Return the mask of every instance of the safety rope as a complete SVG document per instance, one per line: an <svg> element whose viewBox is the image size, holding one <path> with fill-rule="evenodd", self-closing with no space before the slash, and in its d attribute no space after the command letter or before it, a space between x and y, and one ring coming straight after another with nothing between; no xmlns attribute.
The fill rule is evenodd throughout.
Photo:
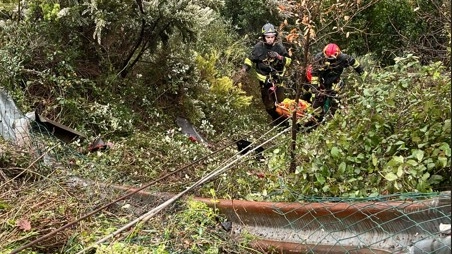
<svg viewBox="0 0 452 254"><path fill-rule="evenodd" d="M238 156L234 159L228 159L224 164L224 166L219 167L190 186L183 191L177 194L163 203L130 222L118 229L112 233L97 241L95 243L80 251L76 254L82 254L100 244L128 229L133 226L139 222L144 223L155 215L162 210L174 202L187 193L191 191L195 188L203 184L208 182L213 179L217 176L225 172L232 166L250 154L254 152L259 148L275 139L288 131L291 128L286 128L275 135L269 139L256 146L252 148L246 153L242 156Z"/></svg>
<svg viewBox="0 0 452 254"><path fill-rule="evenodd" d="M58 233L72 226L77 224L81 221L86 219L119 202L149 187L158 182L160 182L168 177L188 168L204 161L213 157L211 156L217 155L228 147L235 143L231 141L231 142L218 149L207 155L202 157L195 161L187 165L181 167L155 180L145 184L139 188L135 189L135 188L125 191L126 194L84 215L75 220L60 227L14 250L9 254L15 254L20 252ZM278 126L275 126L263 135L266 135L275 129ZM257 146L250 150L253 151L264 145L262 144L259 146ZM247 158L246 154L241 158L243 159ZM238 152L233 156L236 156L240 153Z"/></svg>

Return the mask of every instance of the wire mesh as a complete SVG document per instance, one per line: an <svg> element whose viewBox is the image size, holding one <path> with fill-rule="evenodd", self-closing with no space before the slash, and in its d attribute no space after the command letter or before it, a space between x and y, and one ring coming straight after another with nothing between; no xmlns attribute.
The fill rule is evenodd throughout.
<svg viewBox="0 0 452 254"><path fill-rule="evenodd" d="M235 233L241 233L247 232L257 236L261 239L292 244L291 251L298 253L362 253L378 253L382 251L389 253L450 253L451 247L450 239L451 209L450 191L440 193L411 193L395 194L376 198L363 199L328 199L313 198L294 203L249 202L236 200L232 201L224 200L212 205L218 207L233 223ZM316 199L316 203L310 201Z"/></svg>

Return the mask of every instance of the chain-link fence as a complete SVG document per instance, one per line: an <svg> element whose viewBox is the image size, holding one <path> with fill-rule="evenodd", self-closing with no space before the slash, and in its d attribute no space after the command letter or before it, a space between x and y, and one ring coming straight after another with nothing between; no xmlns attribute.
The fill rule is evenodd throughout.
<svg viewBox="0 0 452 254"><path fill-rule="evenodd" d="M237 200L223 200L216 202L206 199L201 200L217 208L231 220L234 233L247 233L258 237L261 241L254 242L257 246L277 247L286 253L451 253L451 199L450 192L424 194L414 193L397 194L375 198L341 200L336 198L332 199L319 199L315 201L311 199L294 203L287 203L253 202Z"/></svg>

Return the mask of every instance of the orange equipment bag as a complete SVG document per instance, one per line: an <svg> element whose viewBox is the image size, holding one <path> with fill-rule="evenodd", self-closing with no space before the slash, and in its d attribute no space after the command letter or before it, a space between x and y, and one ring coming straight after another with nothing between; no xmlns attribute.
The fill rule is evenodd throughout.
<svg viewBox="0 0 452 254"><path fill-rule="evenodd" d="M303 116L304 115L307 108L310 107L310 103L300 99L297 108L296 105L295 100L287 98L281 102L276 104L276 111L279 115L287 117L291 117L295 109L296 111L297 109L296 117L297 115L297 119Z"/></svg>

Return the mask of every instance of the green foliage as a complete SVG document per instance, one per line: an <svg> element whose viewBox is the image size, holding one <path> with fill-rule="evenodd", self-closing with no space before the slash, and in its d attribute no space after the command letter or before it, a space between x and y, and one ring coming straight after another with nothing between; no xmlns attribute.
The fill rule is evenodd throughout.
<svg viewBox="0 0 452 254"><path fill-rule="evenodd" d="M15 149L12 144L11 144L6 141L1 137L0 138L0 168L2 168L5 172L3 173L8 173L7 167L8 168L25 168L29 166L28 162L29 163L31 159L30 155L27 150L23 150Z"/></svg>
<svg viewBox="0 0 452 254"><path fill-rule="evenodd" d="M394 64L394 58L408 52L413 53L420 57L420 61L424 64L440 61L446 64L450 61L446 49L448 41L447 34L450 34L450 3L445 2L441 4L434 0L422 1L392 1L382 0L356 14L348 26L352 29L345 31L350 32L350 36L333 36L332 40L336 41L339 45L358 55L364 55L370 51L375 54L381 64L385 66ZM356 34L355 30L362 31Z"/></svg>
<svg viewBox="0 0 452 254"><path fill-rule="evenodd" d="M208 58L204 58L198 55L197 62L198 68L203 71L201 73L201 78L206 80L210 85L209 92L204 95L200 98L204 106L205 118L219 129L228 132L234 132L234 128L240 128L241 124L240 123L245 119L238 116L237 112L249 111L249 107L252 98L245 93L242 89L234 86L231 78L224 76L219 76L216 66L220 64L221 60L214 51L213 54ZM230 115L236 115L238 118L231 118ZM222 120L222 119L229 119L228 123Z"/></svg>
<svg viewBox="0 0 452 254"><path fill-rule="evenodd" d="M208 91L200 96L199 100L203 110L203 120L201 126L206 133L215 136L219 133L240 133L245 129L249 129L249 125L253 116L256 112L255 106L251 104L252 97L240 88L233 86L231 78L235 71L242 63L247 51L244 38L239 38L235 32L227 22L226 24L220 19L210 24L201 34L199 42L196 44L199 54L196 59L196 67L199 71L201 81L207 84ZM203 126L215 126L214 130L209 131ZM231 115L236 116L231 119ZM226 122L222 119L228 119ZM199 122L194 119L195 123Z"/></svg>
<svg viewBox="0 0 452 254"><path fill-rule="evenodd" d="M228 77L223 77L215 80L212 84L211 88L211 92L219 99L218 102L219 104L226 103L230 104L233 109L235 108L240 110L250 105L251 100L251 96L245 96L245 92L239 88L233 86L232 80Z"/></svg>
<svg viewBox="0 0 452 254"><path fill-rule="evenodd" d="M28 11L27 9L28 15L25 17L32 22L39 20L50 21L54 21L58 18L58 14L61 8L59 3L54 3L44 2L39 0L37 1L29 1L28 4Z"/></svg>
<svg viewBox="0 0 452 254"><path fill-rule="evenodd" d="M229 25L223 23L219 19L205 27L199 36L199 40L194 44L181 44L180 36L173 36L169 38L167 47L159 48L151 58L152 62L146 65L138 64L135 74L141 78L131 80L129 84L121 88L123 99L128 102L133 102L134 111L140 114L142 119L146 119L146 115L151 115L156 111L155 107L168 109L163 113L168 117L183 116L199 127L203 133L215 136L218 130L229 132L231 128L243 128L250 120L244 111L253 112L248 106L251 98L241 90L233 86L230 78L235 68L241 64L246 51L243 46L243 40L238 38ZM221 121L220 115L229 117L232 113L243 112L243 118L230 119L235 123ZM192 45L196 50L190 49Z"/></svg>
<svg viewBox="0 0 452 254"><path fill-rule="evenodd" d="M278 24L277 9L272 5L267 4L267 2L258 0L240 1L226 0L224 8L221 11L222 16L226 18L224 19L230 20L231 24L235 27L241 35L249 35L250 38L257 39L261 35L261 31L262 27L265 23L270 22L276 25Z"/></svg>
<svg viewBox="0 0 452 254"><path fill-rule="evenodd" d="M91 131L92 136L102 135L105 136L115 136L117 137L127 135L133 132L134 122L133 115L129 108L126 107L122 104L112 104L108 103L106 104L102 104L96 102L88 104L89 108L84 108L81 112L79 107L80 112L88 113L89 117L85 118L90 125L85 125L85 128ZM67 114L73 116L78 114L71 114Z"/></svg>
<svg viewBox="0 0 452 254"><path fill-rule="evenodd" d="M133 90L124 91L122 86L126 83L132 85L136 80L120 81L117 73L124 78L140 57L145 56L144 60L156 61L157 66L163 60L153 52L161 46L163 51L171 52L168 42L170 36L174 41L174 49L185 50L179 46L181 42L189 42L195 40L198 33L215 18L214 11L221 3L217 1L188 1L174 7L169 1L143 5L143 9L137 10L137 5L131 2L105 1L92 1L85 3L68 2L61 8L59 4L40 1L29 1L24 10L27 18L19 23L8 22L2 31L9 37L2 37L4 45L1 60L5 74L1 81L15 91L18 82L33 86L33 91L28 91L34 101L24 99L22 107L30 107L44 100L47 107L51 107L46 113L52 120L58 120L55 116L66 118L69 112L75 118L59 120L72 126L80 124L71 120L87 114L95 113L92 126L79 126L79 128L93 129L94 134L101 131L114 132L117 128L110 129L110 125L117 126L117 123L105 121L96 109L99 105L109 105L111 101L123 101L129 107L142 108L136 103L142 99L131 98ZM181 66L179 55L189 63L192 56L176 53L166 72L171 87L170 92L179 93L198 84L196 79L185 86L186 78L194 77L190 64ZM112 106L120 115L130 116L131 112L123 107ZM181 99L183 104L191 105L193 100L180 94L175 99ZM43 99L36 95L35 89L38 84L44 86ZM150 95L148 91L136 95L149 97L143 102L149 103ZM84 105L79 112L73 110L75 105ZM85 82L84 77L89 77L93 83ZM196 97L196 90L189 89L190 93ZM30 36L20 37L21 33L28 33ZM48 87L56 87L61 89L47 90ZM161 81L152 76L148 80ZM142 11L142 15L136 15L137 11ZM122 127L120 132L129 131ZM139 34L142 28L146 34ZM161 91L157 91L156 98L160 95ZM129 124L131 117L125 120ZM98 102L90 104L93 99ZM137 48L144 49L140 53ZM145 54L148 49L152 50Z"/></svg>
<svg viewBox="0 0 452 254"><path fill-rule="evenodd" d="M355 22L358 27L365 27L367 31L371 31L375 36L370 36L364 41L361 35L353 36L354 41L350 42L350 50L359 54L368 53L362 50L370 49L374 52L379 60L384 64L394 64L392 60L397 56L402 54L407 44L403 39L414 40L426 29L420 25L415 16L414 7L407 1L378 1L375 5L361 13L357 18ZM347 45L345 38L339 41L343 46Z"/></svg>
<svg viewBox="0 0 452 254"><path fill-rule="evenodd" d="M75 166L72 170L81 177L92 179L99 179L120 182L132 182L141 181L144 179L155 179L163 175L168 174L198 159L205 157L210 151L203 145L191 141L176 128L172 128L165 131L154 129L149 132L140 131L123 138L117 138L111 141L113 147L106 151L97 151L92 153L88 153L86 157L81 157L76 159ZM181 181L176 180L171 183L156 187L161 191L177 192L183 180ZM189 170L190 179L197 179L207 169L203 167L199 172L193 168Z"/></svg>
<svg viewBox="0 0 452 254"><path fill-rule="evenodd" d="M450 186L449 168L451 163L450 140L450 110L446 110L450 104L450 77L439 62L428 66L420 66L419 62L412 54L406 57L396 59L397 64L373 74L363 83L349 80L350 97L346 102L342 114L338 115L315 133L302 137L299 141L299 157L303 162L298 167L299 185L303 187L303 194L313 193L329 196L363 196L399 192L429 192ZM305 180L310 188L305 188Z"/></svg>
<svg viewBox="0 0 452 254"><path fill-rule="evenodd" d="M173 234L176 233L178 238L186 239L189 243L194 242L202 243L200 244L189 244L190 251L198 252L199 253L201 252L205 253L204 251L212 253L213 250L219 248L214 245L210 245L210 241L198 241L201 239L205 239L206 235L206 230L212 229L217 223L216 221L217 213L205 204L198 201L188 200L186 209L176 215L173 219L178 221L178 229L174 230ZM179 232L185 232L181 235L179 235ZM185 242L184 240L179 242ZM206 244L202 244L203 242Z"/></svg>
<svg viewBox="0 0 452 254"><path fill-rule="evenodd" d="M16 6L16 5L14 0L3 0L0 4L0 19L4 19L10 17L8 16L12 15L12 12Z"/></svg>
<svg viewBox="0 0 452 254"><path fill-rule="evenodd" d="M380 65L385 66L394 64L394 58L408 52L419 56L422 64L427 64L438 61L448 66L450 62L450 55L447 50L450 40L448 36L451 27L450 2L433 0L421 1L414 1L406 0L400 1L378 0L370 1L323 1L319 3L315 1L303 1L299 2L287 1L269 1L278 5L280 15L286 19L282 25L284 32L292 35L286 38L291 46L295 48L295 56L301 58L302 51L298 53L297 46L307 45L306 38L307 32L306 28L310 28L310 53L321 51L324 45L331 42L337 43L345 53L356 55L364 55L372 52L378 59Z"/></svg>
<svg viewBox="0 0 452 254"><path fill-rule="evenodd" d="M63 145L49 142L45 144L56 149L50 154L60 161L69 161L66 173L101 181L136 184L165 175L211 153L207 147L190 141L174 124L174 116L186 116L215 146L218 140L256 137L249 132L263 134L267 123L266 114L261 107L257 84L250 83L235 88L230 78L247 53L248 37L238 37L236 30L256 38L266 20L278 24L273 12L281 1L269 1L267 6L261 1L227 1L221 17L214 12L222 6L220 1L179 1L177 6L171 1L152 1L139 9L134 1L89 1L85 2L29 1L26 19L13 19L11 5L0 4L1 15L0 32L0 84L9 90L24 111L32 110L38 104L45 106L43 114L92 136L107 136L114 143L110 150L58 157L70 148L86 150L86 144ZM347 23L345 17L353 11L354 2L324 1L320 24L328 24L337 17L334 36L320 30L316 46L333 39L344 48L357 53L375 51L372 56L395 64L384 69L378 69L379 62L360 58L369 74L357 79L353 74L346 79L347 93L343 100L344 108L332 119L308 134L297 135L296 174L288 174L290 136L279 137L264 153L266 161L245 160L238 166L199 189L198 193L208 196L214 188L216 197L280 201L295 200L307 195L355 197L397 192L431 192L450 186L451 147L450 128L450 74L446 70L449 66L437 62L423 66L413 54L393 59L389 52L403 52L400 36L412 41L425 31L427 25L413 14L414 8L405 1L399 2L379 1L379 5L353 16L353 23ZM225 242L226 236L219 237L216 211L190 201L180 212L154 224L164 227L149 247L149 236L130 236L130 243L114 243L110 246L100 246L98 252L169 253L185 250L197 253L240 252L240 245ZM197 180L227 160L235 153L235 149L227 149L218 159L210 157L201 164L153 187L157 191L179 192L187 187L187 181ZM31 160L28 153L0 144L0 167L28 167ZM112 232L116 224L123 221L101 219L98 225L102 234ZM67 243L80 246L82 242L95 240L96 233L84 232ZM364 27L370 37L354 36L355 27ZM393 27L388 24L388 18L395 22ZM428 14L430 8L421 4ZM450 54L450 29L448 33Z"/></svg>
<svg viewBox="0 0 452 254"><path fill-rule="evenodd" d="M58 121L77 129L97 134L102 131L109 133L115 132L122 133L127 132L126 125L130 123L131 114L122 105L112 106L116 109L99 115L99 107L103 99L103 92L93 81L80 77L77 73L78 71L74 65L74 56L79 54L69 50L63 51L59 49L40 35L38 29L24 26L13 32L9 26L5 30L9 36L4 40L5 46L0 53L0 67L5 75L0 75L1 82L11 93L16 102L25 112L32 111L37 105L41 105L43 110L42 114L53 120ZM104 118L121 114L124 119L111 121ZM34 42L29 37L13 36L17 32L21 32L36 38ZM87 113L94 113L91 117L91 121L87 122L79 121L86 117ZM28 43L28 48L22 45Z"/></svg>
<svg viewBox="0 0 452 254"><path fill-rule="evenodd" d="M109 254L121 253L122 254L147 254L151 253L162 254L169 253L164 251L164 249L158 249L154 250L152 249L154 248L141 245L127 244L119 242L115 242L112 244L107 246L103 245L98 246L96 249L96 253Z"/></svg>
<svg viewBox="0 0 452 254"><path fill-rule="evenodd" d="M180 209L175 213L167 214L164 221L151 221L151 226L147 233L130 238L130 243L117 243L112 246L100 246L101 253L130 253L122 251L126 249L138 251L137 253L159 253L157 254L186 252L193 253L208 253L212 254L221 253L238 253L242 251L240 244L232 239L227 241L227 232L223 230L219 224L219 220L222 220L217 211L209 207L204 203L189 198L184 202L180 204ZM158 238L159 243L155 242ZM148 239L152 236L152 240Z"/></svg>
<svg viewBox="0 0 452 254"><path fill-rule="evenodd" d="M222 17L219 17L201 31L199 38L195 45L196 52L198 52L201 56L216 61L212 63L215 69L216 75L225 75L229 76L233 75L232 71L237 69L243 62L249 52L246 46L247 41L247 37L239 37L239 36L232 25ZM200 71L204 73L204 70Z"/></svg>

